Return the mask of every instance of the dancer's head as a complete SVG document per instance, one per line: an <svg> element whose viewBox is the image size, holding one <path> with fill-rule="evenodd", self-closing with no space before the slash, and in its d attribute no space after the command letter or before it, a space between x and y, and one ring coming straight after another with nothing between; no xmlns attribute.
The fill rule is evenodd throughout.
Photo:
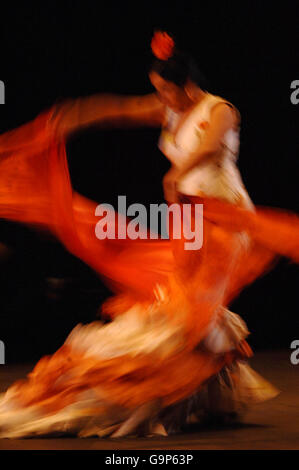
<svg viewBox="0 0 299 470"><path fill-rule="evenodd" d="M159 97L166 105L175 110L181 110L191 105L206 88L206 80L194 61L190 56L176 48L173 38L164 32L156 31L151 42L151 46L155 59L150 69L149 75L151 82L156 89Z"/></svg>

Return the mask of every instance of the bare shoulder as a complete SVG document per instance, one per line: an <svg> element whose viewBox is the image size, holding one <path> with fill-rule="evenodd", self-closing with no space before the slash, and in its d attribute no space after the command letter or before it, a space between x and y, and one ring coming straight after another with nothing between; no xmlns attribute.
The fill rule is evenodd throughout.
<svg viewBox="0 0 299 470"><path fill-rule="evenodd" d="M240 113L234 105L227 101L222 101L217 103L212 107L211 112L211 119L217 122L221 121L226 123L227 126L237 128L240 124L241 118Z"/></svg>

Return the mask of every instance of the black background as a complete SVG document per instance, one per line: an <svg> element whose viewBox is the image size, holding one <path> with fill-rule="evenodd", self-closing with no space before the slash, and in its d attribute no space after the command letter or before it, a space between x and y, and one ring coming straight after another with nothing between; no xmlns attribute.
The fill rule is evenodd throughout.
<svg viewBox="0 0 299 470"><path fill-rule="evenodd" d="M7 2L1 13L1 60L0 79L5 83L6 103L0 107L0 133L27 122L58 100L104 92L127 94L143 94L154 91L148 79L148 69L151 62L150 39L155 28L163 28L174 34L180 46L192 52L210 83L209 91L226 98L235 104L241 112L242 122L239 166L246 186L255 204L277 207L298 211L298 139L299 107L290 102L291 82L299 79L298 62L298 2L222 1L207 2L171 1L112 2L63 0L36 2ZM0 240L12 249L0 265L0 339L6 343L7 362L35 359L42 354L55 352L76 323L92 321L101 302L110 292L89 268L66 252L58 243L20 225L0 221ZM157 129L119 129L104 130L92 128L73 137L68 144L68 158L74 189L95 200L115 203L117 195L127 194L128 203L137 202L145 204L163 202L161 180L168 167L167 161L159 151L156 144L159 133ZM286 260L281 260L275 270L263 277L243 292L231 308L246 320L251 331L250 343L257 349L288 347L299 335L298 302L298 268ZM49 287L48 278L66 279L67 283L60 290Z"/></svg>

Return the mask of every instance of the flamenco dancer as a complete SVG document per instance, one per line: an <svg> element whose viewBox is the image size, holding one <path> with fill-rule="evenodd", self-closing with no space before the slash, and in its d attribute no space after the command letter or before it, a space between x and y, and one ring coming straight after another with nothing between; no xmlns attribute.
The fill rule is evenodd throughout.
<svg viewBox="0 0 299 470"><path fill-rule="evenodd" d="M88 325L78 325L55 354L42 358L28 376L12 385L0 398L0 437L18 437L70 433L83 437L164 434L176 432L187 422L212 417L238 417L251 405L275 397L279 391L250 368L248 361L252 352L246 340L249 333L244 321L227 307L242 289L271 267L277 256L284 256L299 262L299 217L286 211L254 206L244 186L236 164L239 146L240 115L234 105L221 97L208 93L196 66L188 56L178 50L172 38L165 32L155 32L151 45L155 58L149 76L157 92L149 95L128 97L102 94L66 102L43 113L32 122L0 136L0 216L48 230L71 252L92 267L114 289L115 295L101 307L113 320L108 325L95 322ZM97 122L117 125L128 122L162 127L159 147L172 164L163 181L165 197L169 204L203 203L204 226L203 245L200 250L184 250L184 240L98 240L95 236L97 204L74 192L70 182L65 149L66 139L72 132ZM119 223L125 227L128 221L123 217Z"/></svg>

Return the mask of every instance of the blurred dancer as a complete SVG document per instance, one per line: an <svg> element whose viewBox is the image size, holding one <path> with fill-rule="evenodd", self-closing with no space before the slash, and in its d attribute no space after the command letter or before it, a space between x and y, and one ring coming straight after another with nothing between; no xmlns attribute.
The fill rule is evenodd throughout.
<svg viewBox="0 0 299 470"><path fill-rule="evenodd" d="M176 50L172 37L157 31L151 43L156 59L150 71L150 79L157 92L143 97L129 97L102 95L69 101L39 116L35 121L0 138L1 159L0 164L0 216L42 226L56 235L69 251L82 259L109 282L116 294L103 305L103 311L114 319L107 325L95 322L85 326L79 325L73 330L63 346L52 356L41 359L26 380L17 382L0 399L0 428L2 437L32 436L56 432L72 432L82 437L94 435L118 437L131 434L143 434L175 432L186 422L206 416L232 416L243 411L247 406L276 396L278 391L250 368L245 360L253 354L245 339L249 333L243 320L226 308L241 289L270 267L276 255L283 255L299 262L299 221L296 215L274 210L255 208L244 187L236 165L239 145L240 114L230 102L206 91L201 75L190 58ZM133 123L162 126L160 148L173 165L163 180L166 200L170 203L202 203L204 207L204 241L200 251L184 251L184 240L97 240L94 234L96 204L72 191L65 155L65 139L71 132L97 122L107 125ZM124 216L118 223L127 226Z"/></svg>

